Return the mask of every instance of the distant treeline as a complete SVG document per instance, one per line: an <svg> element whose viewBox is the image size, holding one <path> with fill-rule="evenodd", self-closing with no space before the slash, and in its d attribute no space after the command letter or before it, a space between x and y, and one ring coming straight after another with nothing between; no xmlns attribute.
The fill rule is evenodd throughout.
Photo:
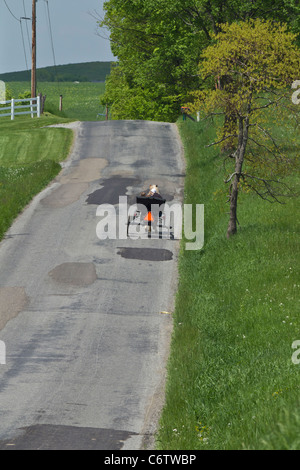
<svg viewBox="0 0 300 470"><path fill-rule="evenodd" d="M37 69L37 80L41 82L53 82L57 81L62 82L76 81L85 82L104 82L111 71L111 62L90 62L86 63L82 63L52 66ZM27 71L23 71L0 74L0 79L6 82L21 81L30 81L31 75L31 70Z"/></svg>

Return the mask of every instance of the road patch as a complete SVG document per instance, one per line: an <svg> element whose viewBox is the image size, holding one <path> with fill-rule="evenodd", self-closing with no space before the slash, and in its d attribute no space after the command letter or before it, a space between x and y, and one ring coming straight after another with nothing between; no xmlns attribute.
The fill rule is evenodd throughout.
<svg viewBox="0 0 300 470"><path fill-rule="evenodd" d="M101 178L101 172L107 165L107 160L103 158L87 158L79 161L79 163L72 167L67 168L62 174L58 176L57 181L60 185L48 194L41 202L41 204L49 208L60 208L65 207L77 201L88 188L90 182L96 181Z"/></svg>
<svg viewBox="0 0 300 470"><path fill-rule="evenodd" d="M109 204L114 205L119 204L119 196L125 196L127 192L127 188L132 186L136 187L139 183L139 180L136 178L125 178L116 176L102 181L101 184L102 188L97 190L90 194L88 196L86 200L87 204L101 205L102 204Z"/></svg>
<svg viewBox="0 0 300 470"><path fill-rule="evenodd" d="M81 182L79 183L88 182L92 182L97 180L101 178L101 172L108 164L107 160L103 158L87 158L79 161L79 163L75 166L70 168L68 172L64 172L59 178L58 176L58 181L63 184L67 183L76 182Z"/></svg>
<svg viewBox="0 0 300 470"><path fill-rule="evenodd" d="M108 429L71 426L63 425L39 424L20 429L22 433L16 437L8 440L0 441L0 450L121 450L126 440L136 433L131 432Z"/></svg>
<svg viewBox="0 0 300 470"><path fill-rule="evenodd" d="M67 206L77 201L81 196L88 188L88 183L68 183L62 185L55 189L47 196L40 201L42 205L48 208L62 208Z"/></svg>
<svg viewBox="0 0 300 470"><path fill-rule="evenodd" d="M86 263L75 262L71 263L64 263L56 267L51 271L49 272L49 276L55 281L59 283L74 286L79 286L84 287L93 284L97 278L96 270L93 263Z"/></svg>
<svg viewBox="0 0 300 470"><path fill-rule="evenodd" d="M169 261L173 259L173 253L169 250L165 249L143 248L131 248L121 247L117 253L123 257L123 258L150 261Z"/></svg>
<svg viewBox="0 0 300 470"><path fill-rule="evenodd" d="M23 287L0 287L0 330L2 330L8 321L17 316L27 305L29 300Z"/></svg>

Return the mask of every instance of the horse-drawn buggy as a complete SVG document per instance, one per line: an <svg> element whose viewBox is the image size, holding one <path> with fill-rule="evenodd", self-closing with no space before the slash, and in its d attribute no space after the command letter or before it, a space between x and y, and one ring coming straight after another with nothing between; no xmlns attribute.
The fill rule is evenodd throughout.
<svg viewBox="0 0 300 470"><path fill-rule="evenodd" d="M151 239L153 231L159 234L159 238L162 238L164 229L169 231L171 227L166 225L166 217L164 213L164 207L166 200L159 194L158 190L152 191L153 185L148 193L144 192L140 195L136 197L136 205L132 206L133 210L128 216L127 233L129 236L130 226L137 225L141 227L145 227L145 231L148 235ZM172 238L172 233L169 233L170 237Z"/></svg>

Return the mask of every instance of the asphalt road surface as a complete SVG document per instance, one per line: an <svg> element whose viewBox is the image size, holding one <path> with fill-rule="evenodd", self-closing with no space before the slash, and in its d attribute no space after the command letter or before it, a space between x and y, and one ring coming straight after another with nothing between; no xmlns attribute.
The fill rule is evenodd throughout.
<svg viewBox="0 0 300 470"><path fill-rule="evenodd" d="M163 403L165 376L172 326L172 313L177 285L177 260L179 241L153 235L150 240L146 235L99 239L97 227L101 219L96 211L103 203L112 205L118 214L119 196L127 196L130 205L136 201L136 196L151 183L157 184L168 202L181 202L183 192L184 169L181 146L174 124L137 121L73 123L76 136L71 154L60 174L50 186L35 198L15 222L0 245L0 341L5 364L0 364L0 450L41 449L74 449L135 450L153 447L153 438ZM117 219L117 227L124 233L124 221ZM107 230L111 220L107 217Z"/></svg>

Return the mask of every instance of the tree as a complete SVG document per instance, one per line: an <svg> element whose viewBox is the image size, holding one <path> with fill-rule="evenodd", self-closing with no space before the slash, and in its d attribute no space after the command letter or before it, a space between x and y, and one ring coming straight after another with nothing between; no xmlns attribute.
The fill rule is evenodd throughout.
<svg viewBox="0 0 300 470"><path fill-rule="evenodd" d="M119 118L124 116L119 114L124 101L131 118L144 119L167 120L173 121L177 119L181 104L187 99L187 93L199 85L199 78L197 72L197 65L201 50L201 34L195 35L194 31L187 32L186 26L173 11L172 3L160 0L129 0L125 2L118 0L109 0L104 6L106 13L101 25L109 29L112 53L118 57L118 67L114 68L109 79L106 94L107 101L111 103L113 115ZM112 81L115 88L123 89L126 83L127 95L116 94L111 85ZM140 112L143 107L148 113L141 117ZM141 105L137 106L137 98L140 97ZM142 103L148 101L146 108Z"/></svg>
<svg viewBox="0 0 300 470"><path fill-rule="evenodd" d="M300 5L298 0L223 0L174 0L173 4L174 12L176 10L178 15L187 26L203 30L210 41L212 33L216 34L221 31L221 24L260 18L266 19L270 19L288 24L292 32L296 34L300 34Z"/></svg>
<svg viewBox="0 0 300 470"><path fill-rule="evenodd" d="M220 23L239 21L259 17L285 21L295 32L299 31L300 4L295 0L220 0L109 0L104 3L105 18L100 21L101 27L109 30L112 51L118 59L120 69L112 71L114 84L122 89L125 81L130 92L125 98L119 93L112 102L111 87L107 90L106 99L111 102L117 118L121 116L115 111L122 109L122 100L126 98L126 108L132 117L141 118L139 113L143 106L138 106L138 113L135 114L137 97L141 97L142 101L153 101L156 106L147 105L148 114L143 119L169 120L174 121L179 113L180 107L185 101L190 91L200 87L201 83L197 69L201 53L212 41L213 35L220 31ZM169 114L165 114L167 102Z"/></svg>
<svg viewBox="0 0 300 470"><path fill-rule="evenodd" d="M104 105L108 104L110 108L112 119L130 119L151 120L155 119L161 121L176 120L178 115L178 106L182 98L179 96L166 97L166 89L161 83L154 87L134 87L129 85L124 72L121 66L114 66L112 71L106 82L105 93L101 98L101 104Z"/></svg>
<svg viewBox="0 0 300 470"><path fill-rule="evenodd" d="M288 114L288 123L292 118L292 113L297 117L298 108L291 101L291 84L296 79L300 69L300 52L295 43L296 35L288 32L286 25L258 19L237 23L220 25L221 32L212 36L214 43L204 50L200 64L200 74L204 80L211 80L211 87L204 91L196 92L194 104L188 104L195 109L201 107L211 115L230 115L235 117L228 126L223 127L224 121L220 125L218 140L211 145L223 146L229 140L234 150L224 156L225 160L233 162L233 167L225 182L230 184L229 200L230 204L230 215L227 233L228 238L237 232L237 207L239 190L243 186L247 191L252 190L267 200L280 202L280 197L289 193L282 178L295 163L283 152L268 126L266 119L266 111L276 113L276 118L284 120ZM213 85L223 77L223 88L214 89ZM289 91L288 101L285 100L287 87Z"/></svg>

